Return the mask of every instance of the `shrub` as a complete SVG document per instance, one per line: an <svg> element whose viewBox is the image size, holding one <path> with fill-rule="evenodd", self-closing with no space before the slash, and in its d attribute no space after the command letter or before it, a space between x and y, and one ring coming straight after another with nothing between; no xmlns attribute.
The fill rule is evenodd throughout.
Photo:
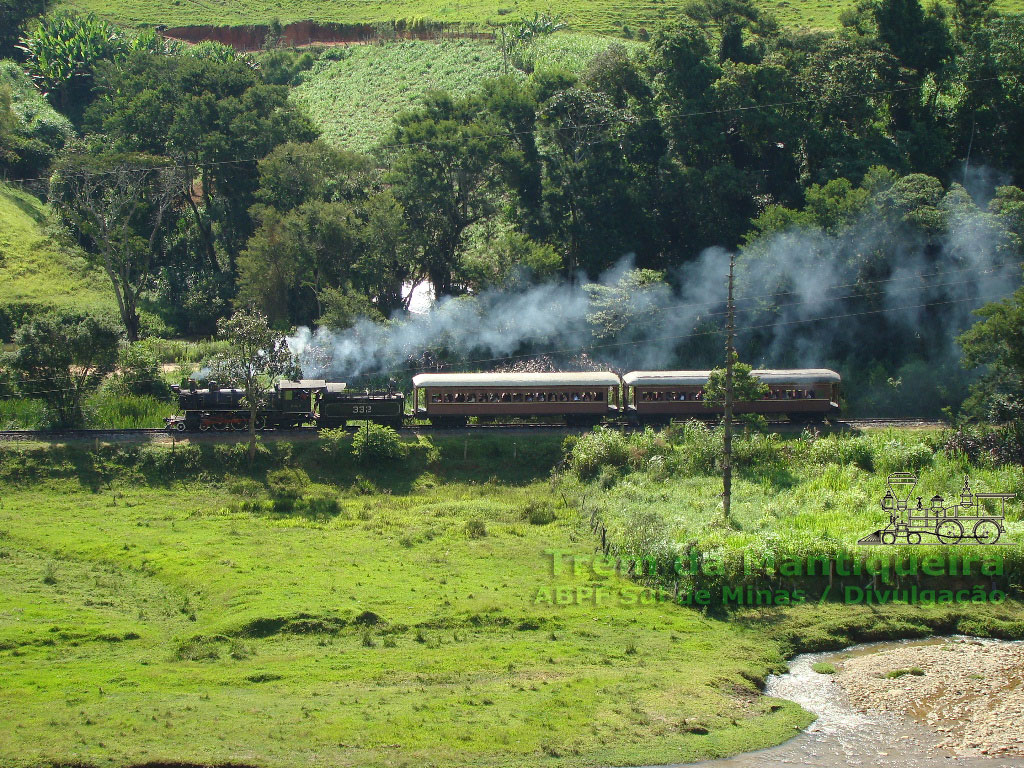
<svg viewBox="0 0 1024 768"><path fill-rule="evenodd" d="M329 429L322 429L318 432L322 451L332 458L341 459L350 449L351 435L343 428L331 428Z"/></svg>
<svg viewBox="0 0 1024 768"><path fill-rule="evenodd" d="M531 525L545 525L555 521L555 515L550 503L536 500L530 500L525 507L523 511L523 518L528 521Z"/></svg>
<svg viewBox="0 0 1024 768"><path fill-rule="evenodd" d="M723 439L721 431L712 429L702 422L690 421L685 426L680 445L679 454L681 469L688 474L711 474L715 472L719 459L723 452Z"/></svg>
<svg viewBox="0 0 1024 768"><path fill-rule="evenodd" d="M827 674L829 675L837 673L835 666L829 663L822 662L812 663L811 667L814 672L821 674Z"/></svg>
<svg viewBox="0 0 1024 768"><path fill-rule="evenodd" d="M314 517L335 517L340 514L341 508L337 498L329 494L321 494L310 497L304 501L305 508L308 514Z"/></svg>
<svg viewBox="0 0 1024 768"><path fill-rule="evenodd" d="M874 439L871 444L872 462L876 470L885 474L901 471L918 471L932 462L934 455L932 447L922 441L908 442L888 432L885 436Z"/></svg>
<svg viewBox="0 0 1024 768"><path fill-rule="evenodd" d="M628 438L629 448L629 465L635 469L645 469L650 460L656 458L667 458L673 453L668 437L662 433L656 432L648 426L641 432L635 432Z"/></svg>
<svg viewBox="0 0 1024 768"><path fill-rule="evenodd" d="M892 670L883 675L887 679L895 679L907 675L918 676L922 676L925 674L923 670L918 667L911 667L913 668Z"/></svg>
<svg viewBox="0 0 1024 768"><path fill-rule="evenodd" d="M628 440L621 432L601 426L578 438L572 446L568 459L570 467L582 479L591 479L598 475L602 467L623 467L628 463L630 454Z"/></svg>
<svg viewBox="0 0 1024 768"><path fill-rule="evenodd" d="M781 468L786 462L778 436L774 434L759 434L755 433L747 437L743 437L733 442L733 451L734 463L738 468L757 472L771 471Z"/></svg>
<svg viewBox="0 0 1024 768"><path fill-rule="evenodd" d="M267 485L271 498L275 501L289 501L293 503L302 497L303 492L310 482L308 475L302 469L292 468L284 468L268 472L267 477Z"/></svg>
<svg viewBox="0 0 1024 768"><path fill-rule="evenodd" d="M170 390L160 374L160 364L156 353L151 343L144 341L123 343L119 348L115 372L110 381L110 387L119 394L128 395L154 395L158 397L166 397Z"/></svg>
<svg viewBox="0 0 1024 768"><path fill-rule="evenodd" d="M389 427L369 422L365 426L360 428L353 438L352 445L352 455L361 463L367 464L382 461L393 461L404 457L408 451L407 446L402 443L396 431Z"/></svg>
<svg viewBox="0 0 1024 768"><path fill-rule="evenodd" d="M865 439L844 435L829 435L810 442L809 457L811 462L819 465L834 464L844 465L849 464L855 465L861 469L869 472L873 470L873 459L871 447Z"/></svg>
<svg viewBox="0 0 1024 768"><path fill-rule="evenodd" d="M479 539L487 536L487 530L485 522L482 520L474 518L466 521L465 528L467 536L472 539Z"/></svg>

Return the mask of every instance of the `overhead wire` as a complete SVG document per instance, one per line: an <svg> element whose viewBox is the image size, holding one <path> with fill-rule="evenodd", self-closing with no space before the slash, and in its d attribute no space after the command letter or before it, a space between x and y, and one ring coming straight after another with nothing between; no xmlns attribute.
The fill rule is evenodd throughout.
<svg viewBox="0 0 1024 768"><path fill-rule="evenodd" d="M995 273L1000 267L1014 265L1013 261L1000 264L991 265L989 269L981 270L966 267L953 270L945 270L878 280L840 284L822 287L822 292L841 288L911 279L970 271L977 275ZM850 299L867 299L873 297L862 294L850 294L845 296L827 297L747 308L735 308L736 312L772 311L777 309L819 303L824 300L831 301L842 301ZM673 303L669 305L644 310L645 314L672 311L685 308L720 305L726 300L720 298L701 302ZM960 280L941 283L931 283L917 288L889 291L895 294L934 288L973 284L976 280ZM795 295L799 292L786 291L768 294L753 295L735 298L735 301L791 295ZM18 379L18 383L35 383L54 379L54 377L39 377L28 379ZM704 320L708 318L725 316L727 311L705 313L699 319ZM154 379L133 379L140 382L150 382L163 381L162 377ZM528 356L542 355L547 353L532 353ZM642 339L629 343L643 343ZM963 300L971 300L970 296Z"/></svg>
<svg viewBox="0 0 1024 768"><path fill-rule="evenodd" d="M713 329L666 336L658 336L618 342L606 342L570 348L552 349L525 354L462 360L460 364L471 364L505 362L554 355L577 354L600 349L616 348L662 341L679 341L687 339L722 334L722 329ZM977 296L868 310L815 317L794 319L737 327L736 332L748 331L817 322L936 307L968 302L987 302L1007 298L1009 294ZM364 374L356 374L345 378L370 378L399 373L420 372L428 370L428 365L394 367ZM70 386L45 390L34 390L31 395L48 394L73 390ZM26 396L21 394L0 395L0 400ZM163 378L136 380L140 382L164 381Z"/></svg>

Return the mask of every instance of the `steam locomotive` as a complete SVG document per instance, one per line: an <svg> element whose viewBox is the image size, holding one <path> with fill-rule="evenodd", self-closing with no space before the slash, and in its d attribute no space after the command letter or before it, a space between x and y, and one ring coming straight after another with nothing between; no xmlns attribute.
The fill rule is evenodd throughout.
<svg viewBox="0 0 1024 768"><path fill-rule="evenodd" d="M399 392L372 392L347 389L345 383L314 379L279 382L258 410L256 418L256 428L290 429L305 426L344 427L348 420L370 420L397 428L401 425L405 410L405 396ZM199 388L193 379L183 386L172 387L178 398L179 413L164 419L167 429L179 432L248 430L250 413L243 389L221 388L214 380L205 388Z"/></svg>
<svg viewBox="0 0 1024 768"><path fill-rule="evenodd" d="M622 376L608 371L545 373L461 373L419 374L413 378L413 409L406 415L405 396L398 391L377 392L349 390L344 383L321 380L286 381L278 383L258 412L257 429L308 426L343 427L349 421L372 421L398 428L406 418L425 419L438 426L456 427L467 424L472 417L479 423L504 418L554 418L576 426L590 426L606 421L625 421L632 424L664 424L677 419L712 418L721 414L721 408L702 400L710 371L633 371ZM767 386L767 395L757 400L736 403L735 412L785 417L792 421L818 421L839 412L839 374L827 369L755 370L752 374ZM192 381L177 390L180 414L165 419L168 429L179 431L247 430L249 414L242 389L220 389L214 381L202 390Z"/></svg>

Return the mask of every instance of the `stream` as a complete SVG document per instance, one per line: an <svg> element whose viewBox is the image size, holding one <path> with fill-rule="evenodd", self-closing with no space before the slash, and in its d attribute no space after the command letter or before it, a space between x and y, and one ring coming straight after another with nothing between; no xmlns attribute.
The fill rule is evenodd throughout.
<svg viewBox="0 0 1024 768"><path fill-rule="evenodd" d="M891 649L935 645L956 641L960 638L934 638L926 640L863 644L840 651L798 655L790 662L788 673L768 678L765 691L767 695L794 701L818 717L802 734L778 746L725 758L686 765L720 768L778 768L796 766L812 766L816 768L845 768L852 766L893 768L1024 768L1024 756L957 756L936 746L942 741L938 733L906 717L883 713L862 714L854 708L833 675L815 673L811 665L818 662L838 664L847 659Z"/></svg>

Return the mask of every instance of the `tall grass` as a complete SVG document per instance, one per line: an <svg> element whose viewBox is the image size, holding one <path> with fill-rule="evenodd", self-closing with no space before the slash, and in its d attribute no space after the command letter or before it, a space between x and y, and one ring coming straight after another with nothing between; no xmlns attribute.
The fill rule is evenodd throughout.
<svg viewBox="0 0 1024 768"><path fill-rule="evenodd" d="M119 429L155 428L164 426L163 419L175 409L168 401L158 399L151 395L139 395L121 394L101 389L86 399L83 407L86 428Z"/></svg>
<svg viewBox="0 0 1024 768"><path fill-rule="evenodd" d="M153 338L145 340L149 348L161 364L186 363L192 364L197 363L212 355L225 350L227 342L220 340L208 339L193 341L178 339L170 339Z"/></svg>
<svg viewBox="0 0 1024 768"><path fill-rule="evenodd" d="M4 430L25 429L39 429L48 426L48 416L45 403L41 400L16 397L2 397L0 401L0 429Z"/></svg>

